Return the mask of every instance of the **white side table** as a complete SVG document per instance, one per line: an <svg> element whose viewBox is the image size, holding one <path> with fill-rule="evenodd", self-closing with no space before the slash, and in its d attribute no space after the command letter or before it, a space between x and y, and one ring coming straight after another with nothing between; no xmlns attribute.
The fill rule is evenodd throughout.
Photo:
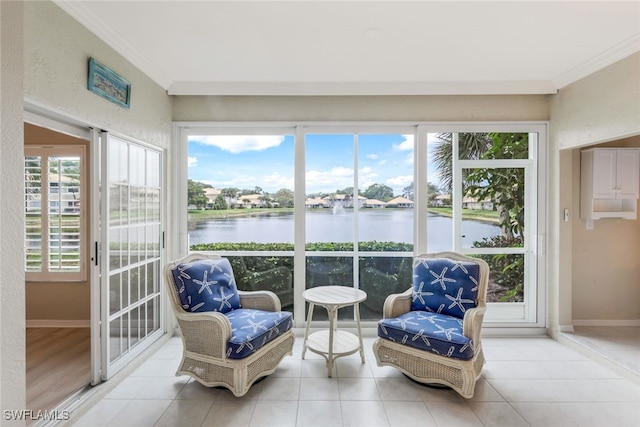
<svg viewBox="0 0 640 427"><path fill-rule="evenodd" d="M335 358L352 354L359 350L362 362L365 363L362 335L360 322L359 303L367 299L367 295L364 291L350 287L342 286L321 286L305 290L302 295L305 301L309 302L309 306L302 355L303 360L307 349L324 357L327 361L328 377L332 376ZM358 336L348 331L337 330L337 309L348 306L354 306ZM329 329L315 332L309 335L310 326L315 305L323 306L328 311Z"/></svg>

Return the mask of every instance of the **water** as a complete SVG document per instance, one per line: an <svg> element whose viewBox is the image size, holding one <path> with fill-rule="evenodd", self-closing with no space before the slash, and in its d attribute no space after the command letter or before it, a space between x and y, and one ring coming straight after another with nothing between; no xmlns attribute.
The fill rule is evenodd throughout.
<svg viewBox="0 0 640 427"><path fill-rule="evenodd" d="M189 244L220 242L294 243L294 220L293 213L282 213L215 219L189 223ZM368 209L359 211L359 241L387 241L413 243L413 210L385 210ZM306 242L346 242L353 241L354 231L354 213L348 210L334 213L331 209L306 212ZM427 218L427 248L429 252L452 250L452 218L430 214ZM500 228L495 225L473 220L463 220L462 229L465 233L462 242L464 248L470 248L474 242L486 237L500 235Z"/></svg>

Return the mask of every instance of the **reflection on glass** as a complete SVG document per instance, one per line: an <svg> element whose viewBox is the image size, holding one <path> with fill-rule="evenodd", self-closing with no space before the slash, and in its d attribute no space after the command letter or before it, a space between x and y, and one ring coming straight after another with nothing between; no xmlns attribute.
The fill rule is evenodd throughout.
<svg viewBox="0 0 640 427"><path fill-rule="evenodd" d="M412 287L412 257L372 257L360 257L359 261L360 275L359 273L360 288L367 293L367 299L360 305L361 320L379 320L382 316L382 310L386 297L391 294L403 292Z"/></svg>
<svg viewBox="0 0 640 427"><path fill-rule="evenodd" d="M231 264L238 289L245 291L251 291L266 290L274 292L279 298L283 309L292 309L294 296L293 293L293 257L287 256L253 256L227 256Z"/></svg>

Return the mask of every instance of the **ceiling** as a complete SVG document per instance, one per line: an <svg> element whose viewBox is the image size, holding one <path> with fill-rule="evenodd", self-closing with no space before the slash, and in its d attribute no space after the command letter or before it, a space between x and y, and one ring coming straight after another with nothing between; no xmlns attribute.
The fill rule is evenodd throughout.
<svg viewBox="0 0 640 427"><path fill-rule="evenodd" d="M236 1L139 1L53 0L63 9L173 95L438 95L461 94L548 94L640 50L640 1L407 1L330 1L326 0Z"/></svg>

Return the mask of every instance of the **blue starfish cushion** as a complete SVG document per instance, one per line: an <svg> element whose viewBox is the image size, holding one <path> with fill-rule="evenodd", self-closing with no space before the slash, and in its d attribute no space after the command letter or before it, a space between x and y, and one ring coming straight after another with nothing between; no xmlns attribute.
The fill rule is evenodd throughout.
<svg viewBox="0 0 640 427"><path fill-rule="evenodd" d="M473 358L475 350L473 340L463 335L463 322L460 318L437 313L432 313L421 310L408 312L396 318L388 318L378 321L378 337L400 343L408 346L453 358L467 360Z"/></svg>
<svg viewBox="0 0 640 427"><path fill-rule="evenodd" d="M420 310L439 313L463 319L466 310L477 306L478 288L480 269L478 264L471 262L454 260L446 258L429 259L425 258L415 258L413 266L413 286L411 310Z"/></svg>
<svg viewBox="0 0 640 427"><path fill-rule="evenodd" d="M239 359L244 358L252 354L269 342L273 340L285 332L291 329L292 325L292 313L283 311L275 312L241 308L224 314L230 321L232 333L227 345L227 357L233 359Z"/></svg>
<svg viewBox="0 0 640 427"><path fill-rule="evenodd" d="M223 258L203 259L188 263L182 263L176 266L172 272L180 301L183 309L190 312L205 312L214 311L224 313L240 308L240 301L232 269L228 259Z"/></svg>

